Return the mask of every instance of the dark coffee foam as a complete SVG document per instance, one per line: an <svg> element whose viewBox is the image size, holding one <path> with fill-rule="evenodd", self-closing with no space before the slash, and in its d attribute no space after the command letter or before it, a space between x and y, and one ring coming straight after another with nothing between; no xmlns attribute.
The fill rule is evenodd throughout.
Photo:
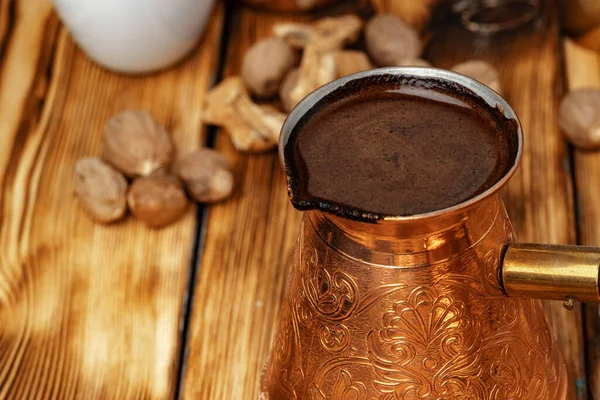
<svg viewBox="0 0 600 400"><path fill-rule="evenodd" d="M517 150L516 121L507 120L498 110L491 109L484 101L466 89L447 82L418 79L370 78L349 84L322 99L300 121L294 129L284 150L288 165L292 202L299 209L319 208L346 216L376 219L386 215L403 216L427 213L456 205L481 193L499 181L513 165Z"/></svg>

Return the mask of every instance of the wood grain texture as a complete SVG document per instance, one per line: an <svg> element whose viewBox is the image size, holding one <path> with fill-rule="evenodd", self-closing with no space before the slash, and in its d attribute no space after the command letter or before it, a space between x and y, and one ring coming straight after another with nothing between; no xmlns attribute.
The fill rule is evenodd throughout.
<svg viewBox="0 0 600 400"><path fill-rule="evenodd" d="M283 293L283 288L301 220L301 214L293 209L288 199L285 178L275 153L256 156L245 156L235 150L225 132L219 131L215 146L231 161L236 181L236 190L232 199L210 208L193 304L188 356L183 395L184 399L257 399L259 377L270 347L276 318ZM303 21L302 17L285 17L245 9L231 21L234 28L231 38L225 75L237 75L246 49L259 39L270 36L272 24L281 21Z"/></svg>
<svg viewBox="0 0 600 400"><path fill-rule="evenodd" d="M1 0L0 3L0 59L1 61L7 41L8 34L10 30L12 22L14 18L12 15L12 11L11 7L14 3L13 1L5 0Z"/></svg>
<svg viewBox="0 0 600 400"><path fill-rule="evenodd" d="M50 63L52 47L56 38L58 20L51 15L51 1L13 1L1 0L0 5L0 128L2 143L0 150L0 184L2 183L12 149L20 130L22 116L24 111L30 111L35 105L35 101L39 101L45 96L48 83L43 71ZM37 97L30 97L30 93L37 93Z"/></svg>
<svg viewBox="0 0 600 400"><path fill-rule="evenodd" d="M127 108L146 109L168 128L180 151L192 150L201 143L203 135L199 109L217 68L223 15L221 7L217 10L199 48L182 64L164 73L145 77L128 77L111 73L93 64L78 50L52 10L50 0L16 0L12 6L0 1L0 12L8 8L17 10L6 31L0 16L0 44L3 32L7 41L0 68L0 399L140 398L163 399L172 397L175 389L180 343L179 328L195 229L195 213L192 209L181 222L161 231L151 231L132 219L110 226L97 225L86 217L72 194L71 178L74 161L80 157L99 154L103 124L113 114Z"/></svg>
<svg viewBox="0 0 600 400"><path fill-rule="evenodd" d="M575 151L575 174L579 208L578 212L580 239L582 245L600 246L600 153L587 151ZM564 45L567 82L569 90L587 87L600 89L600 54L582 47L569 39L565 39ZM586 328L589 386L592 399L600 399L600 307L592 304L586 304Z"/></svg>

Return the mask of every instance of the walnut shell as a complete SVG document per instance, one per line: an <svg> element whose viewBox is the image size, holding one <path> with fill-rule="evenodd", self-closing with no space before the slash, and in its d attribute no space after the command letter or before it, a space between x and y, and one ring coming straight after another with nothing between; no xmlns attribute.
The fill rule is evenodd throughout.
<svg viewBox="0 0 600 400"><path fill-rule="evenodd" d="M263 105L256 105L250 98L241 78L236 76L228 78L220 83L207 95L203 104L202 118L205 123L222 126L229 135L236 149L245 152L258 153L268 151L276 147L278 138L287 115Z"/></svg>
<svg viewBox="0 0 600 400"><path fill-rule="evenodd" d="M163 126L156 122L148 112L129 110L116 115L107 122L105 127L103 149L103 156L105 160L129 177L147 176L158 170L169 166L173 158L174 148L170 138Z"/></svg>
<svg viewBox="0 0 600 400"><path fill-rule="evenodd" d="M293 68L287 75L283 81L280 87L279 92L279 96L283 111L290 112L294 107L294 103L291 96L293 89L297 86L299 78L299 68Z"/></svg>
<svg viewBox="0 0 600 400"><path fill-rule="evenodd" d="M95 221L103 223L108 223L119 220L125 215L127 207L126 202L127 182L123 175L114 169L109 165L96 158L89 157L78 160L75 165L73 179L74 191L78 198L82 207Z"/></svg>
<svg viewBox="0 0 600 400"><path fill-rule="evenodd" d="M455 65L452 69L453 71L470 77L487 86L501 95L502 90L499 73L495 67L489 63L481 60L471 60Z"/></svg>
<svg viewBox="0 0 600 400"><path fill-rule="evenodd" d="M412 26L419 31L423 31L431 19L434 8L440 3L440 0L407 0L388 1L386 0L371 0L372 5L376 12L382 12L386 11L390 12L398 17L403 21Z"/></svg>
<svg viewBox="0 0 600 400"><path fill-rule="evenodd" d="M372 18L367 24L365 31L366 46L369 53L377 65L382 66L394 66L400 63L405 59L411 59L418 58L422 49L422 44L420 39L416 30L392 14L381 14Z"/></svg>
<svg viewBox="0 0 600 400"><path fill-rule="evenodd" d="M364 24L360 18L352 14L335 17L326 17L318 20L311 24L284 22L275 24L273 28L273 32L275 36L284 40L293 48L298 49L304 48L311 43L315 45L321 50L329 52L339 50L346 46L353 44L358 40Z"/></svg>
<svg viewBox="0 0 600 400"><path fill-rule="evenodd" d="M229 163L226 158L217 151L207 148L202 148L188 154L177 161L173 168L173 172L183 181L190 196L197 201L201 203L212 203L220 201L230 196L233 190L234 182Z"/></svg>
<svg viewBox="0 0 600 400"><path fill-rule="evenodd" d="M127 194L127 202L132 213L135 217L151 228L160 228L172 224L183 216L189 204L181 181L175 176L164 173L157 173L150 176L135 179Z"/></svg>
<svg viewBox="0 0 600 400"><path fill-rule="evenodd" d="M432 64L428 61L420 58L416 58L414 59L405 59L400 62L396 66L417 67L432 67Z"/></svg>
<svg viewBox="0 0 600 400"><path fill-rule="evenodd" d="M337 78L343 77L368 70L375 68L371 63L367 54L361 51L353 50L343 50L335 53L335 61L337 74Z"/></svg>
<svg viewBox="0 0 600 400"><path fill-rule="evenodd" d="M283 40L294 49L302 49L313 39L315 28L314 24L309 24L286 22L275 23L273 27L273 34L277 37Z"/></svg>
<svg viewBox="0 0 600 400"><path fill-rule="evenodd" d="M271 97L277 94L280 85L283 79L286 75L297 63L297 58L292 48L283 40L279 38L268 38L255 43L246 53L243 60L242 69L242 77L244 82L251 92L260 97Z"/></svg>
<svg viewBox="0 0 600 400"><path fill-rule="evenodd" d="M591 88L584 88L570 91L561 101L559 112L559 123L562 130L569 141L575 146L581 149L596 149L600 148L600 90Z"/></svg>

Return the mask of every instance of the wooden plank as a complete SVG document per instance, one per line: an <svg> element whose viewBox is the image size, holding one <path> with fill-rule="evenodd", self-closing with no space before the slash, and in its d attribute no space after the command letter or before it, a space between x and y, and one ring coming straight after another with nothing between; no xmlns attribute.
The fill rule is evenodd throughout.
<svg viewBox="0 0 600 400"><path fill-rule="evenodd" d="M192 313L189 347L183 394L185 399L255 399L258 394L259 377L269 350L283 289L301 218L300 213L294 210L288 200L285 178L275 153L256 156L245 156L235 150L226 134L221 131L217 135L216 148L225 154L232 164L237 183L236 191L232 199L212 207L209 212L204 249L201 257ZM271 26L278 21L301 21L302 17L286 17L244 9L231 23L235 28L231 36L226 75L238 75L244 51L256 41L271 34Z"/></svg>
<svg viewBox="0 0 600 400"><path fill-rule="evenodd" d="M7 0L0 0L0 60L4 52L4 47L7 42L7 38L10 32L11 28L10 24L12 20L11 13L11 6L14 2Z"/></svg>
<svg viewBox="0 0 600 400"><path fill-rule="evenodd" d="M124 222L109 226L95 224L83 214L72 194L71 178L74 162L80 157L99 154L103 124L113 114L127 108L147 109L167 127L181 152L197 147L204 140L199 110L217 69L223 14L222 8L218 6L202 42L191 57L171 70L151 76L130 77L113 74L91 63L76 47L52 11L50 0L17 0L0 72L0 399L131 398L165 399L173 397L176 386L180 344L180 327L196 221L193 208L179 223L160 231L149 230L131 218Z"/></svg>
<svg viewBox="0 0 600 400"><path fill-rule="evenodd" d="M578 210L580 237L581 244L587 245L600 246L600 176L600 153L594 152L575 151L575 174L579 209ZM569 90L585 87L591 87L600 89L600 54L579 46L567 38L564 42L566 72ZM600 397L600 307L596 305L586 304L586 330L589 385L592 398L596 399Z"/></svg>
<svg viewBox="0 0 600 400"><path fill-rule="evenodd" d="M11 149L18 133L21 113L35 100L29 98L29 93L33 90L34 84L39 83L42 87L48 83L44 80L38 81L37 71L51 61L49 52L56 37L57 19L51 17L51 4L50 0L35 2L37 1L21 2L27 4L17 4L13 1L1 0L0 5L0 128L2 143L0 150L0 183L2 182L3 174L7 167Z"/></svg>

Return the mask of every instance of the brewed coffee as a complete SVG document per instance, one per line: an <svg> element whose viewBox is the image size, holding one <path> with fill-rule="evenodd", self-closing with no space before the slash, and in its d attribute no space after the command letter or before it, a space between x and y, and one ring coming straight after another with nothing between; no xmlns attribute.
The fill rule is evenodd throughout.
<svg viewBox="0 0 600 400"><path fill-rule="evenodd" d="M298 123L286 148L293 157L292 181L297 183L294 203L302 209L303 202L316 200L373 214L406 216L430 212L454 206L483 192L503 177L514 161L509 135L504 134L508 122L499 111L490 113L490 106L469 95L451 95L430 85L423 87L387 82L379 82L355 88L347 88L340 94L326 98L320 102Z"/></svg>

